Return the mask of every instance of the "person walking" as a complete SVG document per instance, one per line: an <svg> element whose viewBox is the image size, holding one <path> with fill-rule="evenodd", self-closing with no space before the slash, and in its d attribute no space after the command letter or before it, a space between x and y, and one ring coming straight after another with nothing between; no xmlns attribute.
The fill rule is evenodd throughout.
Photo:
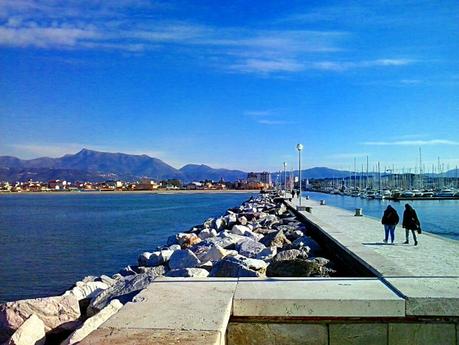
<svg viewBox="0 0 459 345"><path fill-rule="evenodd" d="M381 222L384 226L385 234L384 243L387 243L390 235L391 244L393 244L395 239L395 228L399 221L399 217L397 211L390 205L389 204L384 212Z"/></svg>
<svg viewBox="0 0 459 345"><path fill-rule="evenodd" d="M417 216L416 212L409 204L405 204L405 208L403 216L403 220L402 224L405 229L406 240L403 244L409 244L409 232L411 231L414 241L414 245L417 247L418 243L416 235L416 231L420 232L421 228L420 226L420 222Z"/></svg>

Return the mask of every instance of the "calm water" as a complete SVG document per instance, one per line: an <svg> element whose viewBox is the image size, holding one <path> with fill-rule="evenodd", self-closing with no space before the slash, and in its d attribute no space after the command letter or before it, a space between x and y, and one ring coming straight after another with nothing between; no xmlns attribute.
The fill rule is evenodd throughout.
<svg viewBox="0 0 459 345"><path fill-rule="evenodd" d="M408 201L415 209L421 222L422 230L457 240L459 240L459 200L419 200L417 201ZM371 200L363 199L359 197L355 198L353 197L311 192L307 192L303 195L309 195L312 199L319 200L325 200L328 205L334 206L353 211L357 208L363 208L364 215L381 219L384 209L390 204L396 209L401 219L406 201L396 202L384 200Z"/></svg>
<svg viewBox="0 0 459 345"><path fill-rule="evenodd" d="M164 244L168 236L177 232L186 230L212 216L218 216L225 212L227 208L237 206L249 198L251 194L181 194L167 195L145 194L80 194L43 194L13 195L0 195L0 301L59 294L86 275L112 274L128 264L135 264L139 253L148 250L154 250L156 246Z"/></svg>

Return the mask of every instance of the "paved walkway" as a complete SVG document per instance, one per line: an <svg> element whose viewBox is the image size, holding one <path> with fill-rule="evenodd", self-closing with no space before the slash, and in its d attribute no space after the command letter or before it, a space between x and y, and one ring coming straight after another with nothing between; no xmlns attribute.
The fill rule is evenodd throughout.
<svg viewBox="0 0 459 345"><path fill-rule="evenodd" d="M406 310L416 314L422 314L426 310L438 312L437 308L443 308L445 313L450 313L452 307L459 311L459 242L425 233L418 236L419 246L401 244L405 239L405 231L399 225L396 230L396 245L390 245L383 243L384 229L379 221L368 217L356 217L353 212L326 205L321 205L318 201L302 198L302 205L311 207L311 212L300 212L304 217L319 227L321 231L361 262L368 266L378 276L384 279L404 296L414 302ZM296 207L300 199L296 198L291 202L292 206Z"/></svg>

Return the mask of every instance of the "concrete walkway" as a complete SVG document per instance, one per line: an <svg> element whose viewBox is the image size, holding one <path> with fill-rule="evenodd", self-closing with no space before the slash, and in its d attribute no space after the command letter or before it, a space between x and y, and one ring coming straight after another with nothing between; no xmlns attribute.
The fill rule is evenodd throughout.
<svg viewBox="0 0 459 345"><path fill-rule="evenodd" d="M382 224L377 220L367 217L356 217L353 212L326 205L321 205L318 201L302 199L301 204L311 208L311 212L299 212L303 217L322 231L329 239L333 241L394 288L407 299L407 315L459 315L459 242L424 233L418 236L419 246L401 244L405 239L405 231L399 225L396 230L396 242L394 246L383 243L384 231ZM296 198L290 204L293 208L298 205L300 199Z"/></svg>

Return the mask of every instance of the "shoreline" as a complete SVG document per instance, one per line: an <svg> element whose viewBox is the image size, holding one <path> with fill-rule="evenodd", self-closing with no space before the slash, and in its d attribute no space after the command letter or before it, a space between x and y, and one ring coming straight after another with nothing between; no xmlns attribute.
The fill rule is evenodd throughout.
<svg viewBox="0 0 459 345"><path fill-rule="evenodd" d="M23 192L0 192L0 196L5 195L84 195L88 194L91 195L98 194L96 195L107 194L159 194L163 195L172 194L247 194L260 193L260 190L165 190L155 191L157 190L147 191L148 190L143 191L139 190L140 191L60 191L38 192L33 192L29 191Z"/></svg>

